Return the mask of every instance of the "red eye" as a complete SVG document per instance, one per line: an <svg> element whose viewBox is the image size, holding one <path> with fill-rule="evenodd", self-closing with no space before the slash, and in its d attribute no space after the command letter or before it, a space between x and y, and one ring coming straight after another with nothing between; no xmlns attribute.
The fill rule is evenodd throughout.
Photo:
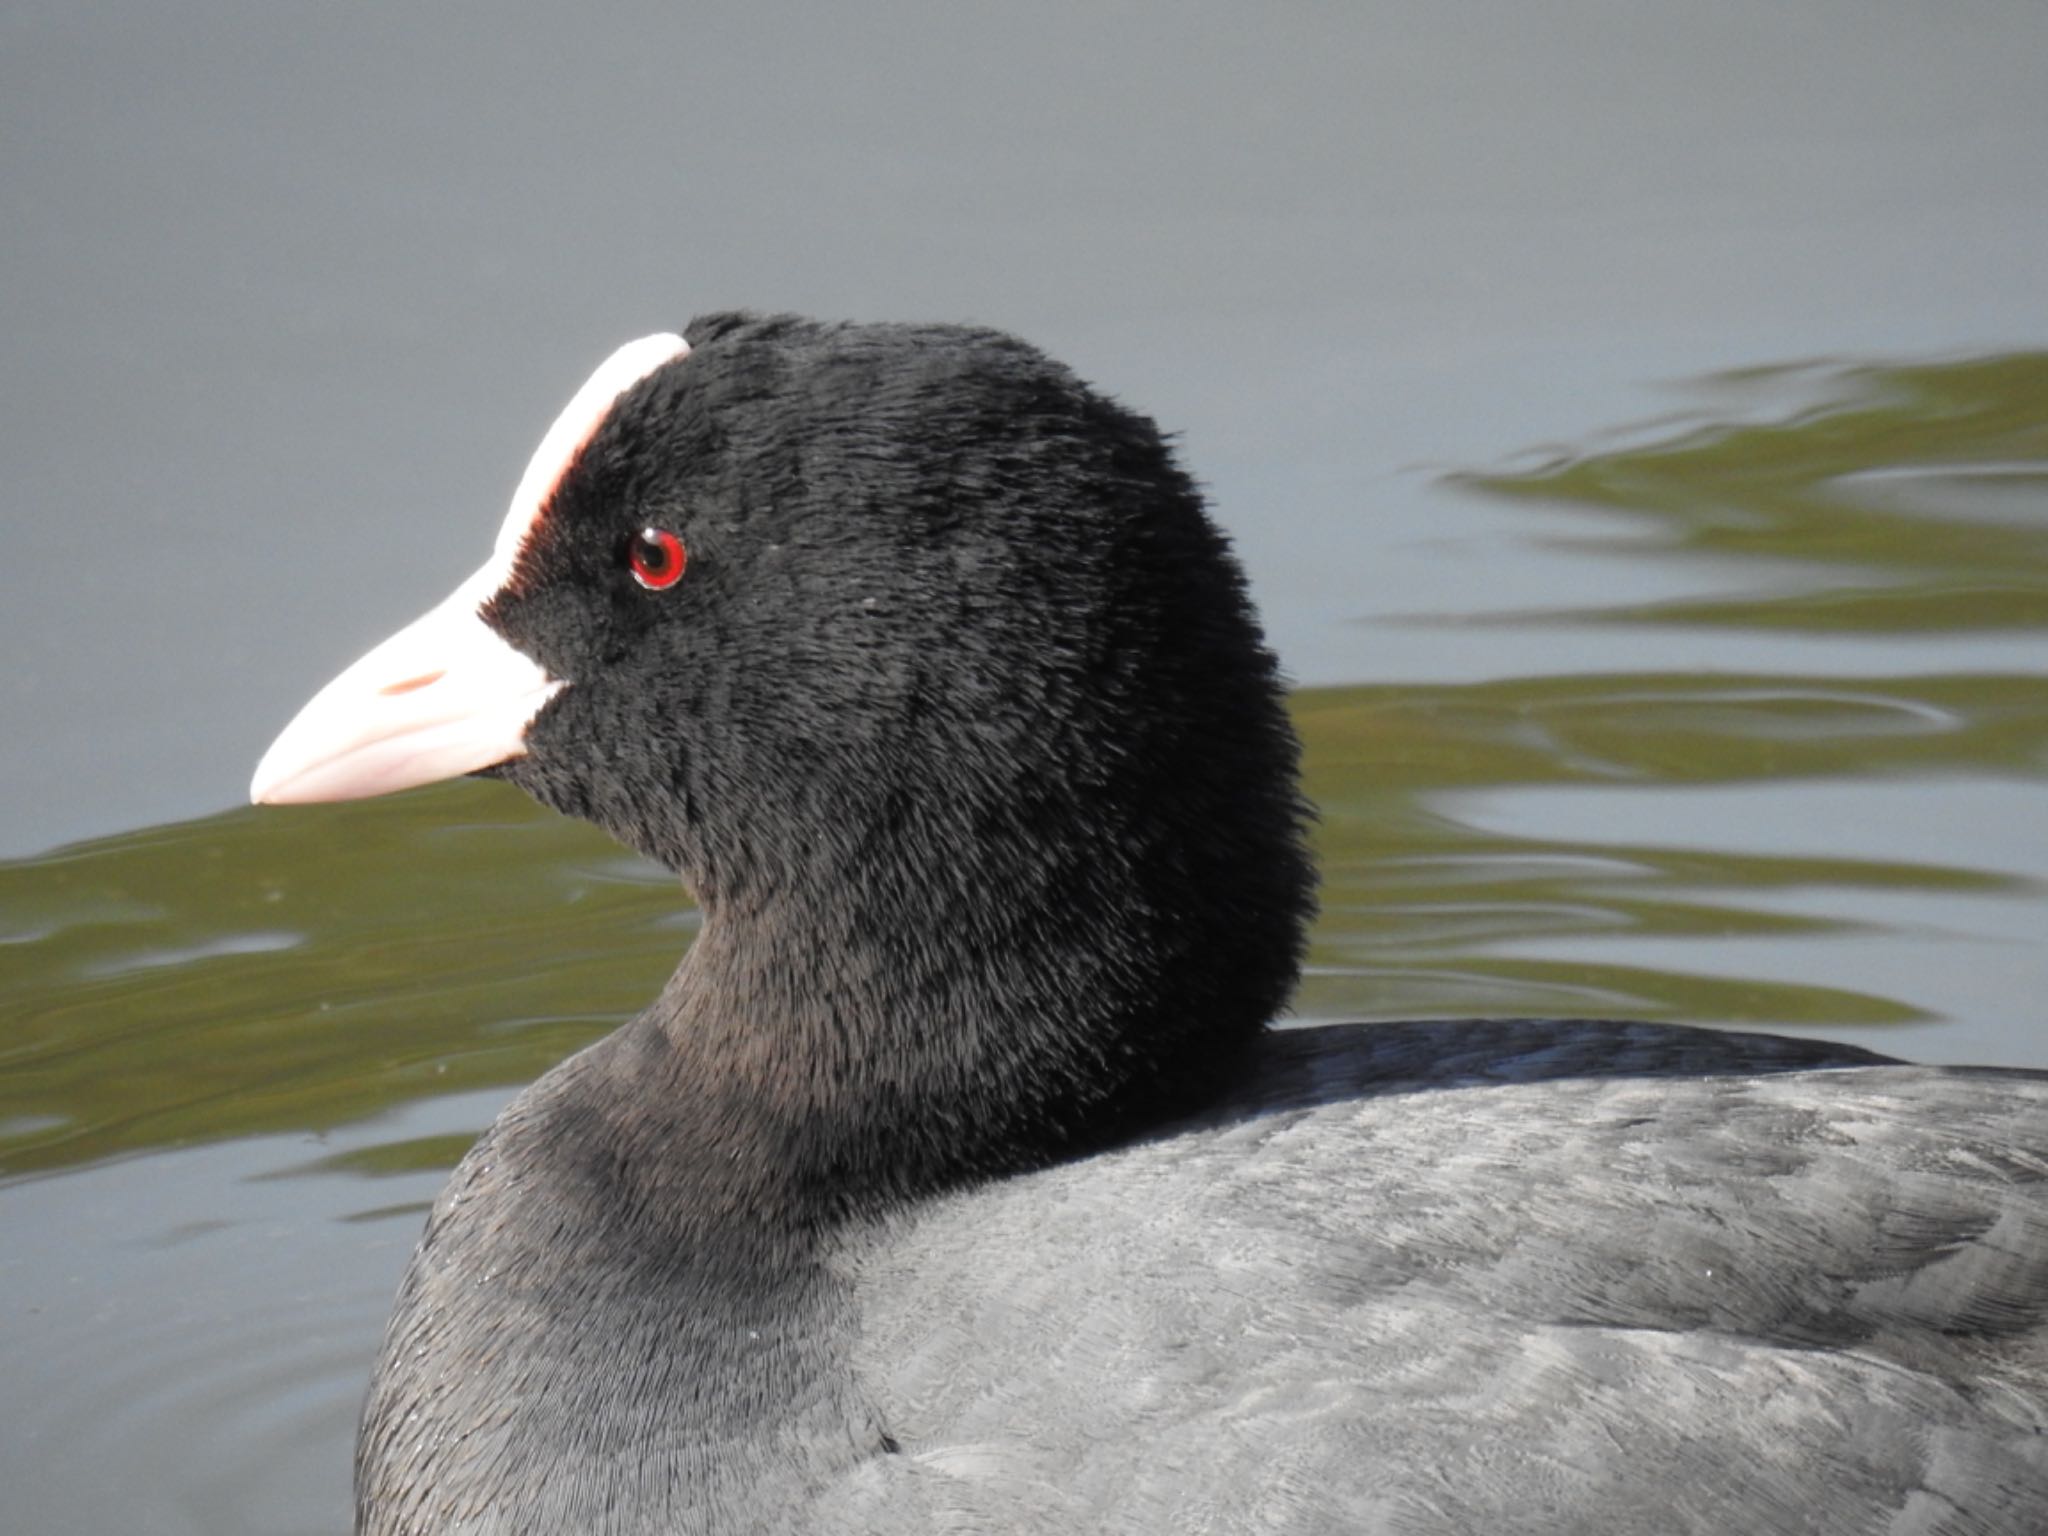
<svg viewBox="0 0 2048 1536"><path fill-rule="evenodd" d="M687 565L687 552L680 538L671 532L650 527L642 529L632 537L629 550L629 563L633 576L640 585L650 590L664 590L674 585L683 575Z"/></svg>

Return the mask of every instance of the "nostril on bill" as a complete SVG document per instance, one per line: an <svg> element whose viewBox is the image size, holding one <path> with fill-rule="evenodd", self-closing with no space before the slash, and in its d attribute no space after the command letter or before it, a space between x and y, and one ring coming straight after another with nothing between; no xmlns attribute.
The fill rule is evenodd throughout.
<svg viewBox="0 0 2048 1536"><path fill-rule="evenodd" d="M389 697L400 696L429 686L443 678L446 674L443 669L433 671L387 685L379 690L380 696Z"/></svg>

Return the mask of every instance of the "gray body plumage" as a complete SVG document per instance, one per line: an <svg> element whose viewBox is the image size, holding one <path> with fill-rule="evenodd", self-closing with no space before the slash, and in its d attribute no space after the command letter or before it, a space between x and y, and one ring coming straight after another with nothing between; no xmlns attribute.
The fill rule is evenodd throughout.
<svg viewBox="0 0 2048 1536"><path fill-rule="evenodd" d="M1200 1123L1044 1171L963 1190L839 1233L798 1288L719 1324L753 1339L693 1340L688 1269L622 1255L581 1194L515 1151L521 1124L545 1121L592 1080L584 1057L542 1081L466 1165L438 1209L393 1324L364 1448L372 1488L491 1487L491 1513L421 1507L372 1531L505 1532L550 1529L548 1510L618 1509L593 1531L1046 1532L2013 1533L2048 1531L2048 1076L1877 1063L1847 1048L1636 1025L1488 1023L1309 1029L1271 1036L1258 1078ZM403 1432L423 1393L460 1435L409 1446ZM533 1275L531 1310L504 1305Z"/></svg>

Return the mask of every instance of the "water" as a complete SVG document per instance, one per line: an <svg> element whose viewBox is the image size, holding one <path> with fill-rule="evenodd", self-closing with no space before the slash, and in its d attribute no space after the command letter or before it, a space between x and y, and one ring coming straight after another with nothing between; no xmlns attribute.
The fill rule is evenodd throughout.
<svg viewBox="0 0 2048 1536"><path fill-rule="evenodd" d="M232 810L257 753L313 686L476 564L531 442L583 372L617 341L729 301L878 316L971 316L1016 327L1174 427L1242 549L1297 693L1327 886L1299 1011L1307 1019L1589 1012L1814 1031L1920 1057L2048 1065L2048 351L2048 122L2037 103L2048 16L1988 4L1964 27L1901 5L1731 6L1685 18L1580 0L1534 11L1312 7L1049 7L1002 18L905 3L851 13L622 11L602 22L517 7L414 24L216 3L167 12L15 5L0 20L0 250L11 312L0 427L9 498L0 573L0 976L0 1533L345 1531L351 1422L395 1279L442 1173L515 1087L640 1006L691 936L694 914L670 880L498 785L457 784L358 807Z"/></svg>

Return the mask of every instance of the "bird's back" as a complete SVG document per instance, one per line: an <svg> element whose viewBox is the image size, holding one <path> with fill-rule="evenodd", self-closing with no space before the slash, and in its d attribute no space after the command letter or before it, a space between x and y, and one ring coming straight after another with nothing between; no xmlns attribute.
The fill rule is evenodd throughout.
<svg viewBox="0 0 2048 1536"><path fill-rule="evenodd" d="M1503 1024L1302 1030L1273 1037L1267 1069L1236 1104L1199 1127L934 1204L850 1256L862 1333L854 1367L901 1450L855 1471L827 1519L890 1529L1500 1532L2041 1532L2048 1529L2048 1075L1885 1064L1840 1047L1639 1026Z"/></svg>

